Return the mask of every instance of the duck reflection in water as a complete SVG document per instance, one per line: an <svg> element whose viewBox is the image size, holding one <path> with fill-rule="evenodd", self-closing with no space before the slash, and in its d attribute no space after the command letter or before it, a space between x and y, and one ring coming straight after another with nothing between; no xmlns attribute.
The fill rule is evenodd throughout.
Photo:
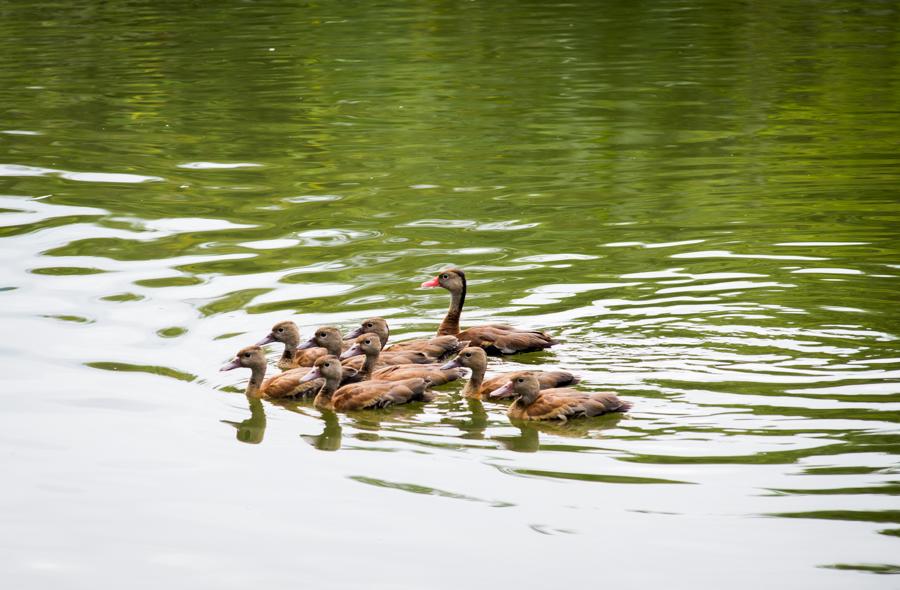
<svg viewBox="0 0 900 590"><path fill-rule="evenodd" d="M267 423L264 407L260 399L247 397L251 414L249 418L239 422L227 420L221 420L221 422L233 426L236 430L236 437L238 441L250 444L259 444L263 440Z"/></svg>
<svg viewBox="0 0 900 590"><path fill-rule="evenodd" d="M324 451L336 451L340 449L342 444L342 428L340 424L338 416L334 411L328 410L323 410L321 416L324 426L322 432L317 435L301 435L301 438L316 449Z"/></svg>
<svg viewBox="0 0 900 590"><path fill-rule="evenodd" d="M509 450L519 452L537 452L542 448L540 437L541 432L546 436L580 439L588 438L593 439L602 438L602 431L615 428L624 416L618 412L597 417L567 422L546 422L511 420L512 424L520 430L519 434L512 436L496 436L492 438ZM545 440L544 448L552 447L558 449L564 448L569 451L595 451L597 447L560 442L553 443Z"/></svg>
<svg viewBox="0 0 900 590"><path fill-rule="evenodd" d="M489 415L485 409L483 403L478 399L454 396L449 398L438 406L441 412L445 416L440 423L451 425L463 432L460 438L471 440L485 440L485 433L490 424Z"/></svg>

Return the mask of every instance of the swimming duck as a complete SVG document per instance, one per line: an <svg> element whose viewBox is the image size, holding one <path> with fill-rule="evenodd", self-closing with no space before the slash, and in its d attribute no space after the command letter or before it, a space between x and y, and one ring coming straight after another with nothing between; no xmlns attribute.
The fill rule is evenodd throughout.
<svg viewBox="0 0 900 590"><path fill-rule="evenodd" d="M568 388L552 388L541 391L538 377L527 372L520 374L499 389L491 392L490 397L502 397L513 391L516 397L506 413L511 419L524 420L565 420L578 417L592 417L614 412L626 412L632 407L631 403L620 399L614 393L608 392L590 393Z"/></svg>
<svg viewBox="0 0 900 590"><path fill-rule="evenodd" d="M413 378L400 381L367 381L341 386L343 368L338 357L329 355L318 359L310 372L303 378L312 382L324 380L313 403L319 408L346 411L381 408L416 401L430 401L434 398L431 392L425 391L430 382L422 378Z"/></svg>
<svg viewBox="0 0 900 590"><path fill-rule="evenodd" d="M309 340L304 345L300 345L300 330L293 321L283 321L275 324L270 333L255 345L262 346L274 342L280 342L284 344L284 351L276 366L280 369L285 370L300 367L311 367L316 359L331 353L322 343L311 347ZM343 343L338 332L338 354L350 346Z"/></svg>
<svg viewBox="0 0 900 590"><path fill-rule="evenodd" d="M455 336L445 335L426 339L409 340L393 344L384 348L382 352L413 351L421 352L434 360L440 359L465 347L466 343L461 343ZM344 338L352 340L365 333L376 333L384 346L388 341L390 333L388 325L385 319L378 317L373 317L363 321L360 326L347 334Z"/></svg>
<svg viewBox="0 0 900 590"><path fill-rule="evenodd" d="M458 269L447 269L438 274L434 279L422 283L420 287L442 287L451 293L451 302L448 311L437 332L438 336L455 335L460 341L468 340L472 346L479 346L494 354L511 354L543 350L558 343L547 334L541 331L532 331L520 330L508 325L494 324L474 327L460 331L459 322L467 291L466 277L463 271Z"/></svg>
<svg viewBox="0 0 900 590"><path fill-rule="evenodd" d="M414 378L428 378L433 386L441 385L460 378L463 374L462 370L458 368L442 369L439 364L399 364L386 366L380 361L386 353L381 353L381 341L376 333L366 333L356 338L354 344L340 356L346 367L347 359L358 358L364 358L363 362L358 367L358 374L361 380L396 381Z"/></svg>
<svg viewBox="0 0 900 590"><path fill-rule="evenodd" d="M264 350L258 346L251 346L240 350L232 361L221 367L220 371L227 371L242 367L251 369L251 376L245 392L248 397L255 398L296 398L314 395L325 381L312 381L302 379L312 370L307 367L290 369L265 380L267 364ZM349 369L341 376L348 383L358 379L356 371Z"/></svg>
<svg viewBox="0 0 900 590"><path fill-rule="evenodd" d="M457 367L466 367L472 371L468 382L463 390L463 395L470 398L479 399L487 398L489 393L500 388L523 372L514 372L497 375L486 380L484 378L487 365L487 355L482 348L471 346L462 350L456 358L441 366L445 370ZM577 384L581 380L577 376L565 371L529 371L538 378L541 390ZM515 393L511 390L504 394L496 396L495 399L516 397Z"/></svg>

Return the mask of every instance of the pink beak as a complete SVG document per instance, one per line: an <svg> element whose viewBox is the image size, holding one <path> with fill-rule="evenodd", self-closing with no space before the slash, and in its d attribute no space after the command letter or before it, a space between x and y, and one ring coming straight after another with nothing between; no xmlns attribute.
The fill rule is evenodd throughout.
<svg viewBox="0 0 900 590"><path fill-rule="evenodd" d="M429 281L423 282L420 286L424 288L430 288L439 286L439 279L436 275L436 277Z"/></svg>

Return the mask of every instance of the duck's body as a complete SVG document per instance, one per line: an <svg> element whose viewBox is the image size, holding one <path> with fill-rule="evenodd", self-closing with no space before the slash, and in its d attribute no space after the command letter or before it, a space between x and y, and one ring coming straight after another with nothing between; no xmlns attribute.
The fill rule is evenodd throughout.
<svg viewBox="0 0 900 590"><path fill-rule="evenodd" d="M465 367L471 369L471 374L463 392L463 396L475 399L486 399L491 392L501 388L522 372L514 372L501 374L485 379L485 373L487 365L487 356L484 350L478 347L471 346L462 350L456 358L443 365L442 369L451 369L457 367ZM566 371L556 370L554 371L529 371L538 378L541 390L562 387L576 384L581 381L579 377ZM509 399L517 395L511 390L501 395L497 395L494 399Z"/></svg>
<svg viewBox="0 0 900 590"><path fill-rule="evenodd" d="M341 355L345 368L351 360L360 359L352 366L357 369L361 380L386 381L400 381L415 378L427 379L434 385L441 385L462 377L461 369L452 369L444 370L437 364L415 364L407 363L386 366L382 364L382 357L387 353L381 353L381 341L376 333L365 333L357 338L353 346Z"/></svg>
<svg viewBox="0 0 900 590"><path fill-rule="evenodd" d="M339 359L333 356L328 356L318 359L312 371L306 378L312 381L322 379L324 382L315 399L316 407L338 411L350 411L382 408L417 401L430 401L434 396L426 390L429 384L426 379L415 378L398 381L369 381L339 386L343 369Z"/></svg>
<svg viewBox="0 0 900 590"><path fill-rule="evenodd" d="M447 269L430 281L423 282L421 287L443 287L451 293L451 302L448 311L437 332L438 336L452 335L461 341L469 341L471 346L478 346L493 354L511 354L543 350L558 343L543 331L529 331L502 324L494 324L479 326L461 330L459 322L467 291L466 275L460 269Z"/></svg>
<svg viewBox="0 0 900 590"><path fill-rule="evenodd" d="M510 418L516 420L565 420L581 417L592 417L615 412L627 412L633 405L611 392L585 392L569 388L552 388L541 391L537 377L528 373L521 373L497 391L497 395L504 395L507 390L513 391L517 397L510 406L507 413Z"/></svg>
<svg viewBox="0 0 900 590"><path fill-rule="evenodd" d="M465 347L465 343L461 343L454 335L443 335L427 339L419 339L400 342L387 346L383 349L382 354L401 352L420 352L433 361L438 360ZM365 333L375 333L381 341L383 346L387 343L391 333L385 319L378 317L373 317L363 321L359 327L346 335L345 339L354 339Z"/></svg>
<svg viewBox="0 0 900 590"><path fill-rule="evenodd" d="M251 368L251 376L245 392L251 398L264 398L279 399L308 397L316 394L324 383L324 380L309 380L305 378L312 369L308 367L291 369L265 379L266 367L266 360L264 351L257 345L240 350L231 362L222 367L223 371L230 370L240 367ZM342 379L344 383L352 383L358 381L358 373L352 369L342 373Z"/></svg>

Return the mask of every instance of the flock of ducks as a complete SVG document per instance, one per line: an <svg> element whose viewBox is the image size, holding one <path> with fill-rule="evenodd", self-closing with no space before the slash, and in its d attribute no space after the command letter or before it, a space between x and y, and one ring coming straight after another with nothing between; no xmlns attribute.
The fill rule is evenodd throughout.
<svg viewBox="0 0 900 590"><path fill-rule="evenodd" d="M461 269L447 269L421 287L442 287L451 293L450 307L434 338L395 343L385 349L390 334L387 322L382 318L370 318L345 336L335 327L321 327L306 341L302 343L299 329L293 321L278 322L268 335L255 345L243 349L220 370L225 371L241 367L252 370L245 394L253 398L294 398L313 397L316 408L343 411L381 408L416 401L431 401L435 397L430 388L463 378L467 368L471 374L462 393L468 398L513 400L507 412L510 418L520 420L562 420L628 411L632 405L609 392L585 392L567 387L581 380L567 371L524 371L485 377L488 355L504 355L543 350L558 343L544 332L520 330L503 324L492 324L460 330L459 322L467 291L466 277ZM284 351L276 365L284 372L265 379L267 359L262 346L276 342L284 344ZM439 362L454 354L456 358L444 363Z"/></svg>

